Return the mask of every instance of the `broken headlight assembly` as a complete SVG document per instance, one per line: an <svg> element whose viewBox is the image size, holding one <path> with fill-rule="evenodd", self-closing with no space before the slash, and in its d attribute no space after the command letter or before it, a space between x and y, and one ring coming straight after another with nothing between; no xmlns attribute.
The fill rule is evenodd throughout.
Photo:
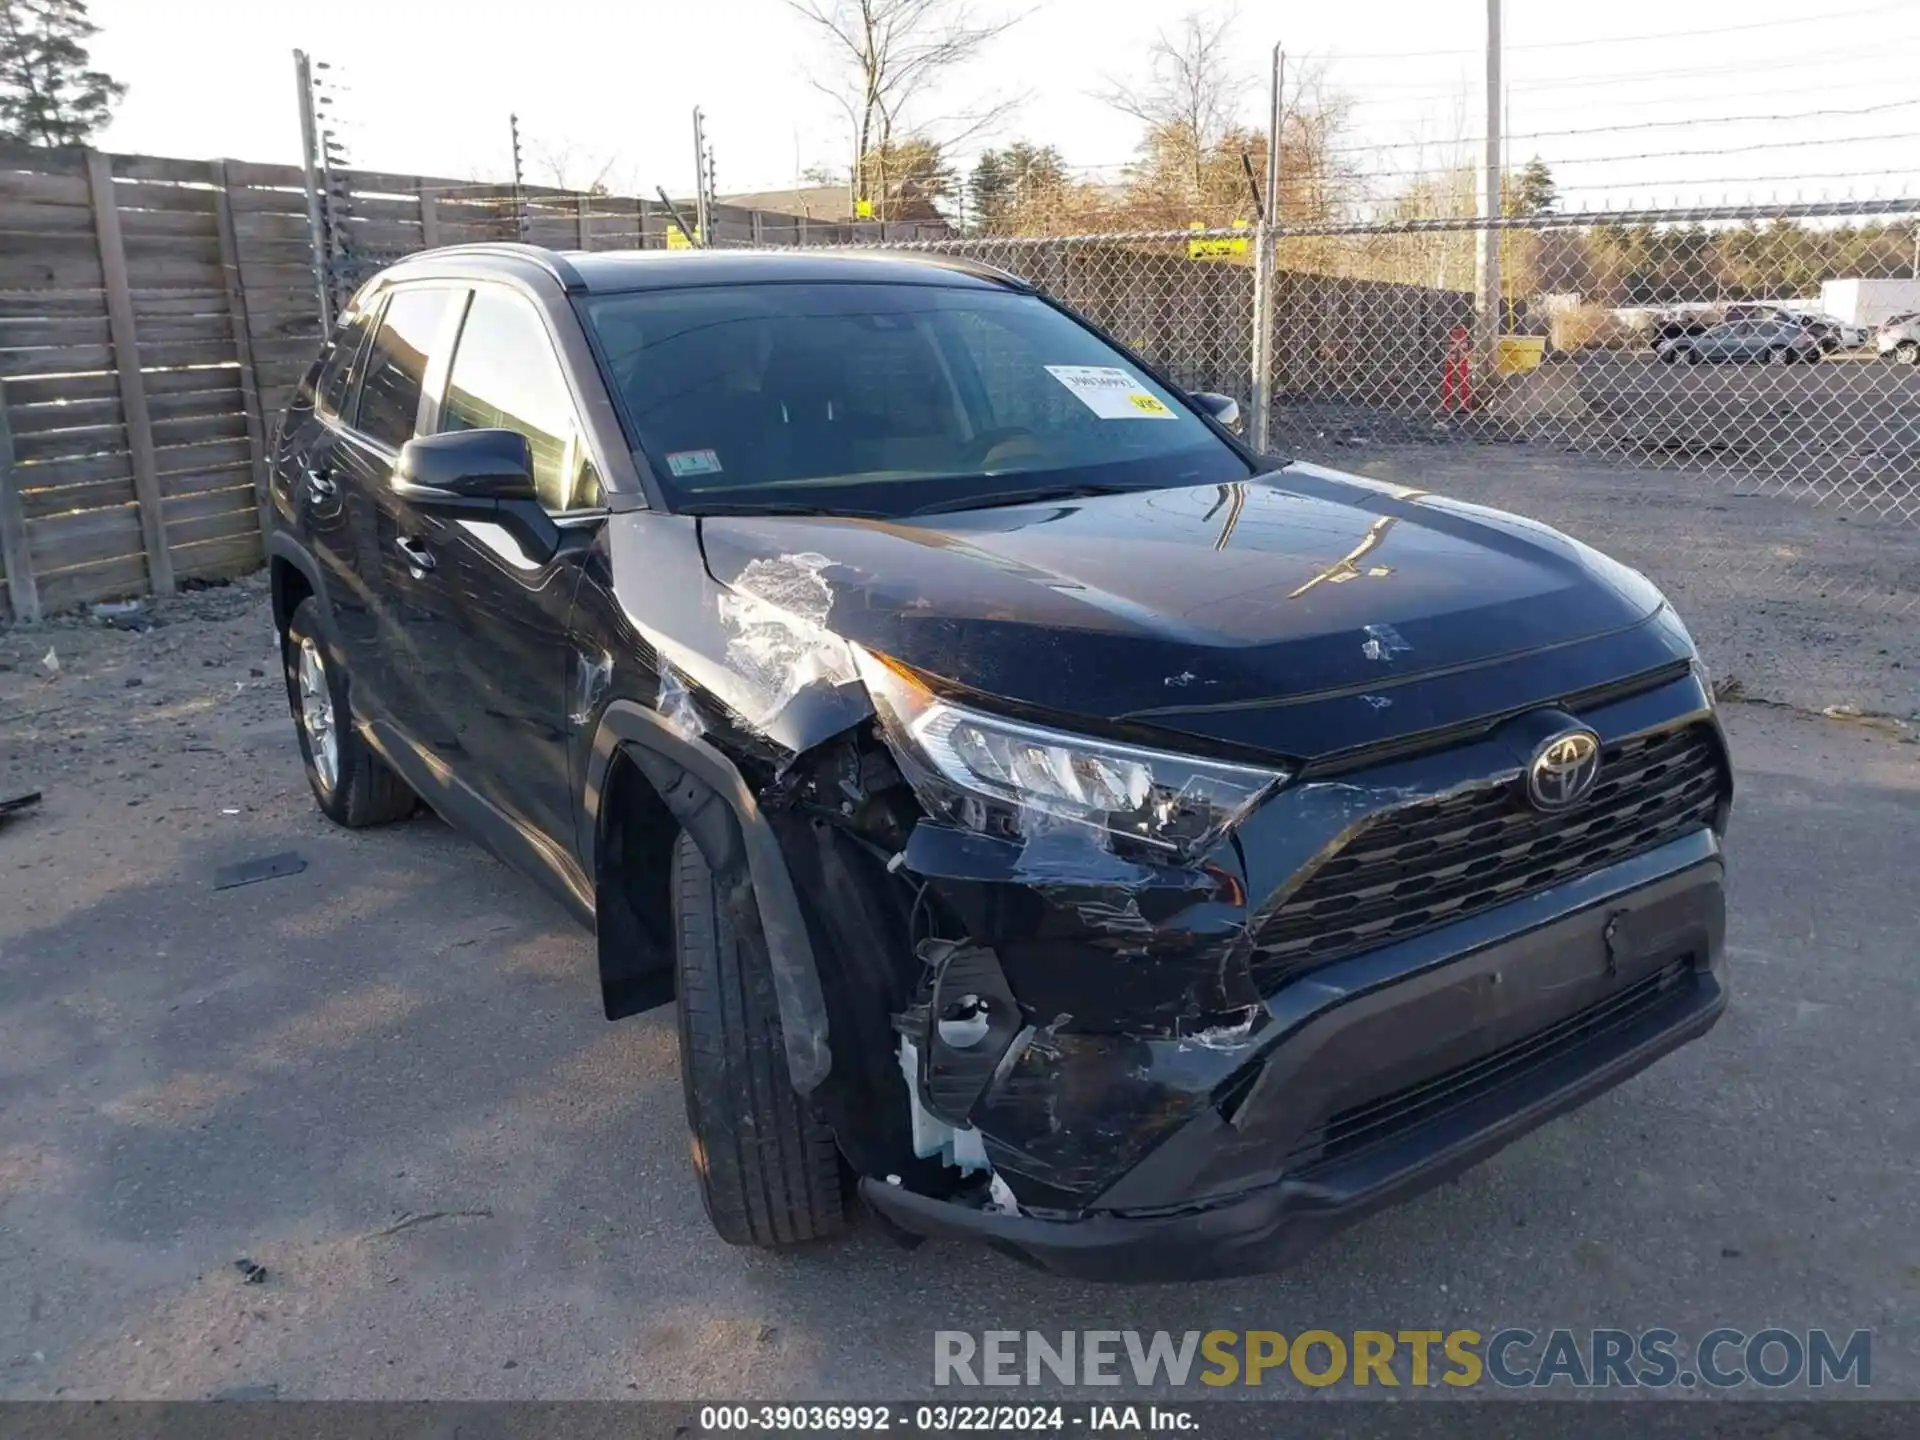
<svg viewBox="0 0 1920 1440"><path fill-rule="evenodd" d="M1018 721L939 697L907 666L855 646L856 659L890 745L923 804L970 829L1012 837L1030 836L1051 821L1089 827L1110 838L1189 859L1210 848L1287 776L1285 770L1209 759L1115 742Z"/></svg>

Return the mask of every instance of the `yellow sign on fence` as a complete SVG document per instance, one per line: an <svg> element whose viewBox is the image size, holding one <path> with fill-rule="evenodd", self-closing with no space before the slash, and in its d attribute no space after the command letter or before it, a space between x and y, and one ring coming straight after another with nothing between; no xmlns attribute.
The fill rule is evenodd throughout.
<svg viewBox="0 0 1920 1440"><path fill-rule="evenodd" d="M1188 258L1195 260L1216 260L1243 257L1249 253L1249 239L1245 236L1211 237L1190 239L1187 243ZM1189 230L1203 231L1209 227L1198 221L1190 223ZM1233 229L1247 231L1247 221L1235 220Z"/></svg>
<svg viewBox="0 0 1920 1440"><path fill-rule="evenodd" d="M1526 373L1539 367L1543 360L1546 342L1544 337L1504 335L1499 338L1496 353L1496 372L1502 375Z"/></svg>
<svg viewBox="0 0 1920 1440"><path fill-rule="evenodd" d="M693 227L691 240L677 223L670 222L666 234L666 247L670 250L686 250L697 248L701 239L701 232L698 226Z"/></svg>

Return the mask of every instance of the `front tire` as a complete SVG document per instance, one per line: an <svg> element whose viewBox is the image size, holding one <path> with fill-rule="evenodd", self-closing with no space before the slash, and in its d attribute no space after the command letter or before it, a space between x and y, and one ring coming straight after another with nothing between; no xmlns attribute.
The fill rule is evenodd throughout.
<svg viewBox="0 0 1920 1440"><path fill-rule="evenodd" d="M1895 363L1910 366L1920 364L1920 342L1908 340L1900 342L1894 349L1893 356Z"/></svg>
<svg viewBox="0 0 1920 1440"><path fill-rule="evenodd" d="M364 828L405 818L417 807L417 797L359 735L353 717L345 668L323 636L319 598L310 595L295 608L281 642L288 695L306 774L320 810L331 820L347 828Z"/></svg>
<svg viewBox="0 0 1920 1440"><path fill-rule="evenodd" d="M825 1238L846 1228L846 1212L839 1153L831 1130L791 1085L770 965L759 943L742 943L711 869L684 831L674 845L672 883L681 1068L693 1161L708 1219L722 1239L733 1245L779 1248Z"/></svg>

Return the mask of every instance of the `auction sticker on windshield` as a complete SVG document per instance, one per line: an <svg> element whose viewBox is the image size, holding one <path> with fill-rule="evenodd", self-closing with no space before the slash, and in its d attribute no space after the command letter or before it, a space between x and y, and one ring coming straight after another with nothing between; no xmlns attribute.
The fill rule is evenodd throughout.
<svg viewBox="0 0 1920 1440"><path fill-rule="evenodd" d="M1119 367L1049 365L1044 368L1094 413L1103 419L1178 418L1170 408L1144 388L1140 381Z"/></svg>
<svg viewBox="0 0 1920 1440"><path fill-rule="evenodd" d="M680 478L721 473L723 467L716 454L712 449L669 453L666 457L669 469L675 477Z"/></svg>

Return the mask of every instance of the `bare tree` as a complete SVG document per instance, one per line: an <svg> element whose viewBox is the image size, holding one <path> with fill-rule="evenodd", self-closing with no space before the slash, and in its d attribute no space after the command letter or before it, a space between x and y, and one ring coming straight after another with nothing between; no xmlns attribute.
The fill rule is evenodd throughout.
<svg viewBox="0 0 1920 1440"><path fill-rule="evenodd" d="M935 94L943 77L979 58L985 48L1017 22L1018 15L985 14L972 0L785 0L791 10L815 28L825 40L830 76L810 82L844 110L853 134L852 181L855 201L885 197L889 188L886 159L910 128L916 138L950 147L989 128L1019 102L1010 99L992 100L946 116L927 116L917 113Z"/></svg>
<svg viewBox="0 0 1920 1440"><path fill-rule="evenodd" d="M1235 126L1252 82L1238 66L1232 37L1237 12L1230 9L1217 12L1187 11L1170 30L1162 30L1147 49L1146 74L1132 81L1109 80L1100 96L1107 104L1147 124L1149 145L1180 163L1189 173L1196 198L1205 190L1205 158Z"/></svg>
<svg viewBox="0 0 1920 1440"><path fill-rule="evenodd" d="M1233 11L1188 11L1146 48L1144 72L1128 82L1110 79L1098 98L1145 124L1135 159L1125 175L1122 224L1166 228L1192 223L1222 226L1250 218L1256 210L1253 179L1266 171L1267 125L1246 123L1253 81L1240 67ZM1336 141L1348 127L1352 103L1326 86L1323 67L1311 64L1291 66L1283 105L1279 197L1262 197L1285 224L1325 221L1350 199L1358 178Z"/></svg>
<svg viewBox="0 0 1920 1440"><path fill-rule="evenodd" d="M529 140L528 148L536 170L544 174L555 188L596 195L609 194L607 182L617 163L618 156L610 153L597 166L594 156L581 150L572 139L551 141Z"/></svg>

